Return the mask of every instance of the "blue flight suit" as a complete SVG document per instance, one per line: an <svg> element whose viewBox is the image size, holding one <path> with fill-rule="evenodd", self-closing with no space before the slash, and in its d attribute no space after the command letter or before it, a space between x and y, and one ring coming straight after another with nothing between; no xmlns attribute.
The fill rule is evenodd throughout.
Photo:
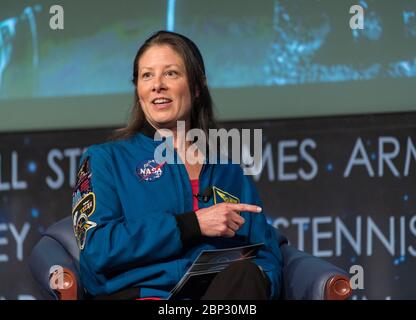
<svg viewBox="0 0 416 320"><path fill-rule="evenodd" d="M263 213L240 212L246 221L233 238L201 236L198 222L193 209L193 197L188 174L183 164L159 164L154 161L154 149L162 143L143 133L136 133L132 138L91 146L81 157L77 182L73 195L73 214L74 229L80 250L80 267L82 284L92 296L111 294L125 288L138 287L138 296L167 298L171 289L175 286L202 250L231 247L259 243L264 243L255 260L270 280L271 290L270 298L279 298L281 279L282 258L273 227L268 224ZM223 201L245 203L263 206L252 180L243 174L241 167L235 164L204 164L199 177L199 191L213 188L213 193L208 202L199 201L199 208L208 207Z"/></svg>

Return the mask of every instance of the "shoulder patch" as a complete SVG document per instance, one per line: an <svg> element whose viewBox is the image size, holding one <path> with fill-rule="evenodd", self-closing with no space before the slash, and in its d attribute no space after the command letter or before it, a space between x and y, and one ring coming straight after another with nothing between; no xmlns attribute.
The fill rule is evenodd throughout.
<svg viewBox="0 0 416 320"><path fill-rule="evenodd" d="M214 204L221 203L221 202L232 203L240 203L240 199L237 197L233 195L214 186L213 185L214 199Z"/></svg>
<svg viewBox="0 0 416 320"><path fill-rule="evenodd" d="M73 199L72 204L73 210L75 206L85 194L87 194L93 191L92 186L91 180L90 161L90 157L88 156L82 163L77 174L77 179L72 198Z"/></svg>
<svg viewBox="0 0 416 320"><path fill-rule="evenodd" d="M95 222L89 220L89 217L94 213L96 204L95 197L94 193L90 192L79 200L72 211L73 226L75 235L79 249L84 250L86 237L88 230L89 230L97 225Z"/></svg>

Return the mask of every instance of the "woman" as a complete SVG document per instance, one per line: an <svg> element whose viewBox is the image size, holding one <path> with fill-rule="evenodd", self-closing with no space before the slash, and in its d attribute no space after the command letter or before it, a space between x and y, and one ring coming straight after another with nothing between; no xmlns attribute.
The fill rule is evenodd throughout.
<svg viewBox="0 0 416 320"><path fill-rule="evenodd" d="M198 159L204 161L188 161L185 153L193 145L177 133L177 121L184 121L186 130L198 128L206 132L216 126L213 115L212 101L207 86L203 59L196 45L189 39L176 33L161 31L151 36L138 51L133 64L133 82L135 86L135 104L129 126L115 133L115 141L90 147L82 156L76 187L73 196L73 212L74 228L80 251L80 263L82 282L91 296L102 298L139 298L153 297L166 298L202 250L226 248L259 243L264 243L253 262L244 261L233 264L217 275L203 295L190 297L197 299L260 299L277 298L279 294L281 267L281 256L273 230L267 223L261 211L261 202L253 184L243 173L239 165L231 164L213 164L206 161L201 151ZM159 163L155 160L155 150L162 142L153 139L156 132L163 135L164 129L172 131L175 154L183 161L179 164Z"/></svg>

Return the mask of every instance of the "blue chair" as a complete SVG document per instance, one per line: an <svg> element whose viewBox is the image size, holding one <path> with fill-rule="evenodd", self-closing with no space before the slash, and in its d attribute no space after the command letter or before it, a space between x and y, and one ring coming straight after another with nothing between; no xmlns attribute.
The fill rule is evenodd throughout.
<svg viewBox="0 0 416 320"><path fill-rule="evenodd" d="M29 258L29 266L34 278L39 284L46 299L69 300L86 299L87 293L80 280L79 257L79 252L73 232L71 217L67 217L57 222L47 229L33 249ZM324 260L303 252L288 244L287 239L276 229L277 235L283 258L283 278L281 299L292 300L306 299L311 300L343 300L348 298L352 293L349 280L349 275L343 270Z"/></svg>

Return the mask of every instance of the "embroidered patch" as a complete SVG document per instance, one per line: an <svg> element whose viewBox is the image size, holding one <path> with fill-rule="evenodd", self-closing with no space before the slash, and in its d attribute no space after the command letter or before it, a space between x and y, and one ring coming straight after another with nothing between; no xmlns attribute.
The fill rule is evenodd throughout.
<svg viewBox="0 0 416 320"><path fill-rule="evenodd" d="M84 250L86 237L88 230L89 230L97 225L95 222L89 220L89 217L94 213L96 204L95 198L95 194L91 192L84 196L75 206L72 212L73 226L75 235L79 249Z"/></svg>
<svg viewBox="0 0 416 320"><path fill-rule="evenodd" d="M232 203L240 203L240 201L238 197L234 196L229 193L218 188L214 186L213 185L214 199L214 204L221 203L221 202Z"/></svg>
<svg viewBox="0 0 416 320"><path fill-rule="evenodd" d="M136 168L136 173L140 179L140 181L150 181L150 182L160 178L162 176L163 172L162 168L166 162L159 164L154 160L153 159L151 160L147 160L143 162L140 163Z"/></svg>
<svg viewBox="0 0 416 320"><path fill-rule="evenodd" d="M90 163L90 157L87 157L83 162L81 165L79 170L77 174L77 179L76 183L72 197L72 207L74 208L75 206L80 200L83 196L93 191L92 188L91 178Z"/></svg>

